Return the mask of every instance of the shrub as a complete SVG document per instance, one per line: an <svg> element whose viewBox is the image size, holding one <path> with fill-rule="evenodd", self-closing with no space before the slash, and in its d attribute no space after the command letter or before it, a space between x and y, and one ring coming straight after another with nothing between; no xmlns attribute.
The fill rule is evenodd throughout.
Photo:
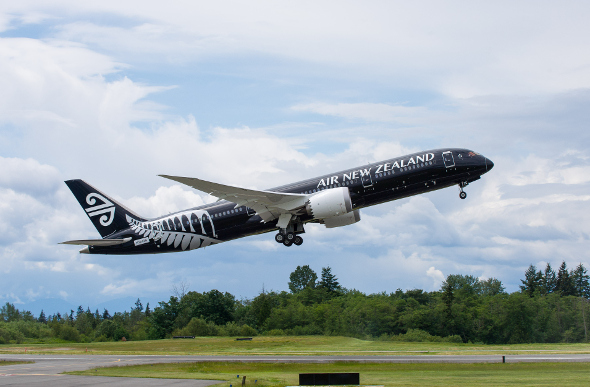
<svg viewBox="0 0 590 387"><path fill-rule="evenodd" d="M80 335L78 331L75 328L68 325L63 325L60 331L60 335L59 337L64 340L69 341L79 342L80 340Z"/></svg>
<svg viewBox="0 0 590 387"><path fill-rule="evenodd" d="M273 330L266 331L264 334L267 336L284 336L286 335L284 331L281 329L271 329Z"/></svg>
<svg viewBox="0 0 590 387"><path fill-rule="evenodd" d="M240 329L240 336L245 336L250 337L255 336L259 333L254 328L249 326L250 325L242 325Z"/></svg>
<svg viewBox="0 0 590 387"><path fill-rule="evenodd" d="M418 329L410 329L404 334L394 335L390 337L382 336L379 338L382 340L386 340L406 342L441 342L458 343L462 343L463 341L459 335L455 335L446 337L434 336L425 331Z"/></svg>
<svg viewBox="0 0 590 387"><path fill-rule="evenodd" d="M25 337L22 333L12 327L8 324L1 323L0 328L0 344L4 344L13 343L18 344L22 343Z"/></svg>

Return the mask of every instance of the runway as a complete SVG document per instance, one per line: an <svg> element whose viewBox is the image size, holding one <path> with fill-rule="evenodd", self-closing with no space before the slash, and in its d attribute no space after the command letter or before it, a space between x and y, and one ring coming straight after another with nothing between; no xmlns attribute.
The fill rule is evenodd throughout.
<svg viewBox="0 0 590 387"><path fill-rule="evenodd" d="M61 372L90 369L100 367L163 363L212 361L314 363L327 363L339 361L396 363L483 363L502 362L502 355L438 355L340 356L177 356L155 355L20 355L9 354L0 356L0 360L15 361L32 361L36 363L5 366L0 366L0 386L54 386L65 387L115 384L119 386L136 386L147 387L164 385L182 387L188 386L206 387L223 381L200 380L120 378L87 376L61 375ZM523 362L590 362L590 354L528 354L526 355L506 355L506 363Z"/></svg>

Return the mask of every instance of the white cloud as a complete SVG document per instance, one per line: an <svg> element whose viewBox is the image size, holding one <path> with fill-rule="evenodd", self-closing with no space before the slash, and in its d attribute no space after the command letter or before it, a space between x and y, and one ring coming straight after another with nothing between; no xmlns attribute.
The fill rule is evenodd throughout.
<svg viewBox="0 0 590 387"><path fill-rule="evenodd" d="M426 272L426 275L431 278L432 278L433 282L433 288L439 288L442 283L445 279L445 278L442 272L434 267L435 266L431 266Z"/></svg>
<svg viewBox="0 0 590 387"><path fill-rule="evenodd" d="M57 187L56 185L59 181L59 172L55 167L39 163L38 161L31 158L26 159L14 158L5 158L0 155L0 169L2 173L0 176L0 187L7 188L21 192L37 194L41 194L54 191Z"/></svg>
<svg viewBox="0 0 590 387"><path fill-rule="evenodd" d="M424 107L411 107L378 103L340 103L336 104L320 103L314 103L310 104L299 104L290 108L296 111L307 111L325 115L329 115L343 117L349 119L359 119L368 121L410 123L415 123L417 118L424 115L428 110Z"/></svg>
<svg viewBox="0 0 590 387"><path fill-rule="evenodd" d="M82 42L128 58L133 53L147 60L174 62L198 61L215 56L254 54L307 62L328 67L339 67L341 73L360 72L358 76L365 79L378 78L403 87L434 88L445 94L463 98L476 95L530 92L556 92L590 86L590 55L586 47L588 5L582 2L570 3L567 7L534 1L481 3L465 6L465 2L374 2L361 4L336 2L298 2L293 4L271 1L259 1L247 4L237 1L225 1L208 4L173 1L164 6L157 2L122 2L106 1L90 4L63 0L40 6L37 2L23 2L3 6L4 10L15 15L43 14L61 16L66 8L68 17L59 24L60 39ZM100 24L88 16L98 13L129 19L123 26L108 22Z"/></svg>
<svg viewBox="0 0 590 387"><path fill-rule="evenodd" d="M146 199L141 197L134 197L126 201L132 210L142 216L149 218L160 216L170 213L202 205L205 203L202 196L193 191L184 190L180 185L174 185L170 187L161 187L157 189L154 195Z"/></svg>

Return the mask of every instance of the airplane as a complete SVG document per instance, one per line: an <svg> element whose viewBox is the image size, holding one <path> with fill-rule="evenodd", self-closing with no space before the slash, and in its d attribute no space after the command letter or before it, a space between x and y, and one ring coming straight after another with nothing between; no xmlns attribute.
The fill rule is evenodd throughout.
<svg viewBox="0 0 590 387"><path fill-rule="evenodd" d="M304 225L311 222L323 224L328 228L342 227L360 221L360 209L382 203L457 185L460 190L460 199L468 197L464 188L492 169L494 165L491 160L471 150L455 148L424 151L330 174L262 191L226 185L195 178L164 175L160 176L186 185L219 198L216 202L151 219L140 216L84 181L79 179L65 181L103 239L76 240L63 242L61 244L86 245L79 253L124 255L178 252L192 250L248 236L276 231L275 240L285 246L301 245L303 241Z"/></svg>

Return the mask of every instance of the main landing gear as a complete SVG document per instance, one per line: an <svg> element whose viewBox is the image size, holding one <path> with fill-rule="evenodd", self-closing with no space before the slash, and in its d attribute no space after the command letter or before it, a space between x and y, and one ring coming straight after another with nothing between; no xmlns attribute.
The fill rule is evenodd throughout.
<svg viewBox="0 0 590 387"><path fill-rule="evenodd" d="M295 232L299 233L303 233L304 231L302 223L296 223L294 224L290 223L286 229L280 229L278 233L275 236L275 240L277 243L281 243L288 247L294 245L300 246L303 242L303 238L295 233Z"/></svg>
<svg viewBox="0 0 590 387"><path fill-rule="evenodd" d="M463 189L463 188L467 186L469 184L466 182L461 182L457 185L459 185L460 191L459 197L462 199L466 199L467 195L466 191L465 193Z"/></svg>
<svg viewBox="0 0 590 387"><path fill-rule="evenodd" d="M303 239L301 236L297 235L292 232L290 232L284 233L280 232L275 235L275 240L277 243L281 243L288 247L294 244L298 246L299 246L303 243Z"/></svg>

